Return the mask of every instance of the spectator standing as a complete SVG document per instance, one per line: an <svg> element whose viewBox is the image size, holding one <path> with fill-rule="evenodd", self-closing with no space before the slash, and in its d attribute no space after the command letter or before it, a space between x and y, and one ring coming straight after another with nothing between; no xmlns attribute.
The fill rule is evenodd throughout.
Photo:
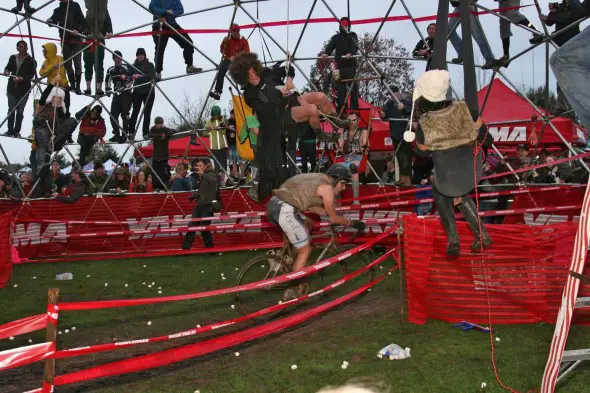
<svg viewBox="0 0 590 393"><path fill-rule="evenodd" d="M316 159L317 149L316 145L317 141L315 131L308 125L300 137L298 145L299 149L303 173L314 172L316 167Z"/></svg>
<svg viewBox="0 0 590 393"><path fill-rule="evenodd" d="M408 120L411 114L412 103L407 100L403 100L399 87L395 86L391 86L390 88L394 96L387 101L383 109L382 116L383 120L388 121L390 129L390 136L395 150L397 150L397 155L393 159L397 158L399 167L399 182L395 185L406 187L412 186L412 144L403 140L403 134L408 128Z"/></svg>
<svg viewBox="0 0 590 393"><path fill-rule="evenodd" d="M17 54L11 55L4 70L4 75L9 76L7 87L8 119L8 130L4 136L20 137L20 133L24 116L24 112L28 99L31 86L31 80L35 77L36 63L34 59L27 53L28 47L26 42L22 40L17 42Z"/></svg>
<svg viewBox="0 0 590 393"><path fill-rule="evenodd" d="M93 195L92 189L90 185L84 175L81 169L77 168L71 171L72 183L72 192L70 196L65 196L61 195L56 192L52 194L56 201L64 203L73 204L83 196L86 195Z"/></svg>
<svg viewBox="0 0 590 393"><path fill-rule="evenodd" d="M357 59L352 57L358 53L358 37L356 33L350 31L351 25L348 17L342 17L339 22L340 25L338 34L333 35L321 54L323 58L329 56L334 52L335 61L337 72L335 71L334 86L338 94L338 108L337 110L338 114L344 115L343 108L348 106L346 100L350 86L350 110L358 110L358 84L354 80L356 77ZM351 82L340 82L343 80L352 80Z"/></svg>
<svg viewBox="0 0 590 393"><path fill-rule="evenodd" d="M134 85L132 97L133 109L131 118L129 122L129 127L128 136L130 141L135 139L136 127L142 104L144 106L143 117L143 126L142 131L144 140L148 138L150 125L151 113L155 99L155 91L151 86L149 82L155 78L155 74L154 65L147 59L145 49L139 47L136 52L136 59L133 65L134 70L138 70L142 73L133 75Z"/></svg>
<svg viewBox="0 0 590 393"><path fill-rule="evenodd" d="M209 137L210 147L215 158L215 172L219 174L227 170L228 146L226 138L226 130L222 115L221 114L221 109L218 105L211 108L211 118L206 121L204 135Z"/></svg>
<svg viewBox="0 0 590 393"><path fill-rule="evenodd" d="M250 52L249 45L247 39L240 34L240 26L234 23L231 27L229 37L227 35L222 41L220 47L220 51L223 56L216 78L216 82L214 90L208 95L218 101L223 91L224 79L228 71L229 66L235 55L244 52Z"/></svg>
<svg viewBox="0 0 590 393"><path fill-rule="evenodd" d="M90 33L89 38L104 41L105 37L107 33L112 33L112 28L105 32L104 27L108 20L110 25L110 17L108 11L108 0L85 0L86 10L87 8L86 20Z"/></svg>
<svg viewBox="0 0 590 393"><path fill-rule="evenodd" d="M431 67L431 61L434 48L434 40L436 32L436 23L430 23L427 28L427 37L423 40L421 39L416 45L411 55L415 58L425 59L427 62L426 71L429 71Z"/></svg>
<svg viewBox="0 0 590 393"><path fill-rule="evenodd" d="M176 131L164 126L164 119L161 117L155 117L155 125L150 130L149 136L153 144L152 167L156 175L154 179L154 189L159 190L164 190L166 188L162 181L167 181L170 175L168 162L169 156L169 142Z"/></svg>
<svg viewBox="0 0 590 393"><path fill-rule="evenodd" d="M43 54L45 59L41 67L40 72L41 77L47 77L48 83L52 83L55 79L58 83L54 85L65 90L65 95L64 99L66 112L69 112L70 98L69 87L66 75L66 68L62 63L64 59L60 56L57 55L57 46L53 43L47 43L43 45Z"/></svg>
<svg viewBox="0 0 590 393"><path fill-rule="evenodd" d="M11 9L11 12L16 13L20 12L24 9L25 13L32 14L37 10L29 5L31 0L17 0L17 6Z"/></svg>
<svg viewBox="0 0 590 393"><path fill-rule="evenodd" d="M164 55L169 38L172 38L183 50L183 55L186 66L186 70L187 74L200 73L203 69L193 66L193 58L194 52L193 41L187 33L180 31L184 30L177 24L176 18L184 14L184 9L181 0L151 0L149 8L154 16L153 31L153 39L155 46L155 59L157 75L159 79L163 70ZM172 28L179 32L177 34ZM160 32L160 25L162 29Z"/></svg>
<svg viewBox="0 0 590 393"><path fill-rule="evenodd" d="M520 12L521 0L494 0L499 2L499 8L504 10L500 11L500 15L505 17L507 19L500 18L499 24L500 28L500 36L502 40L503 52L503 57L495 61L495 65L500 65L507 67L509 63L510 53L510 45L512 33L511 28L512 23L524 26L537 32L529 42L534 43L543 38L533 24Z"/></svg>
<svg viewBox="0 0 590 393"><path fill-rule="evenodd" d="M171 185L171 191L191 191L191 185L190 181L187 177L188 169L188 165L184 163L179 163L176 168L174 178Z"/></svg>
<svg viewBox="0 0 590 393"><path fill-rule="evenodd" d="M214 172L208 168L208 160L198 160L194 169L199 177L198 189L189 200L196 200L196 205L192 214L192 218L212 217L214 213L214 206L217 202L217 197L219 194L217 178ZM182 250L191 250L197 233L193 231L186 234L182 244ZM214 247L211 231L202 231L201 235L205 249ZM189 227L204 225L210 225L211 221L201 221L199 222L193 222L189 223Z"/></svg>
<svg viewBox="0 0 590 393"><path fill-rule="evenodd" d="M96 74L97 89L96 94L100 96L104 95L103 87L104 75L105 38L112 38L113 30L111 19L107 9L106 0L86 0L88 26L90 31L94 31L95 27L91 22L94 23L93 20L101 23L98 25L99 33L92 33L93 39L89 38L93 43L90 47L84 51L84 61L86 88L84 94L91 95L91 87L94 70ZM98 12L103 14L102 18L95 16L96 9L91 10L89 7L105 7ZM94 3L104 3L102 4L92 4Z"/></svg>
<svg viewBox="0 0 590 393"><path fill-rule="evenodd" d="M470 6L470 21L471 31L473 38L477 43L486 62L482 68L485 69L492 69L494 58L492 51L486 38L480 23L475 4L479 0L473 0L473 2ZM453 63L460 64L463 62L463 54L462 50L463 44L462 39L457 32L460 27L461 20L459 15L449 19L448 28L449 38L458 55L458 57L452 60ZM453 13L460 13L460 1L449 0L454 9Z"/></svg>
<svg viewBox="0 0 590 393"><path fill-rule="evenodd" d="M188 177L191 185L191 190L196 190L198 189L199 177L200 177L197 172L197 165L198 161L201 161L198 159L193 159L191 162L191 173Z"/></svg>
<svg viewBox="0 0 590 393"><path fill-rule="evenodd" d="M113 137L108 141L118 143L125 143L127 140L127 135L129 128L129 113L131 109L132 101L132 94L131 90L133 85L133 69L123 62L121 51L115 51L113 57L114 65L107 70L106 83L106 88L107 94L112 92L113 96L111 104L111 123L113 131ZM120 115L122 122L122 129L118 121Z"/></svg>
<svg viewBox="0 0 590 393"><path fill-rule="evenodd" d="M59 6L55 8L52 15L46 22L61 27L60 32L60 40L62 43L62 52L63 56L67 61L65 65L70 86L74 90L76 94L81 94L82 62L81 63L82 56L81 52L83 48L82 43L78 37L78 33L85 33L87 29L86 19L79 4L72 0L60 0Z"/></svg>
<svg viewBox="0 0 590 393"><path fill-rule="evenodd" d="M95 192L104 192L104 186L107 182L109 177L107 173L105 172L103 164L99 161L94 161L94 171L90 174L89 178L94 186Z"/></svg>
<svg viewBox="0 0 590 393"><path fill-rule="evenodd" d="M228 148L229 158L229 162L233 164L237 164L241 161L237 149L237 144L236 139L237 137L236 122L234 110L232 109L230 112L230 116L227 120L226 129L226 137Z"/></svg>

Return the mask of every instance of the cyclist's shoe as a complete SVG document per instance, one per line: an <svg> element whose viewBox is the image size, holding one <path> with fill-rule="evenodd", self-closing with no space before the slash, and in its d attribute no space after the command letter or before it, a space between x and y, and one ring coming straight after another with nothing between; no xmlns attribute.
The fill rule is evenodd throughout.
<svg viewBox="0 0 590 393"><path fill-rule="evenodd" d="M293 288L289 288L285 290L284 293L282 301L285 302L292 300L297 299L297 291Z"/></svg>

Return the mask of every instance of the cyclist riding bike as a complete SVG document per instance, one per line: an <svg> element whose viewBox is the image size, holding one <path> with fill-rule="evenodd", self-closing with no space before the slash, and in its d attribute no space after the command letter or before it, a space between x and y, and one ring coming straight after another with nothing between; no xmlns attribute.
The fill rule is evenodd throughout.
<svg viewBox="0 0 590 393"><path fill-rule="evenodd" d="M311 252L310 235L305 223L306 217L301 213L308 211L328 216L332 224L350 226L360 231L365 230L365 224L361 221L347 219L336 212L335 205L335 198L346 189L346 183L351 182L352 172L347 166L340 164L333 164L325 174L319 173L310 173L297 175L284 182L279 189L273 190L273 196L267 204L268 220L276 225L280 226L290 243L296 250L296 258L292 267L292 271L299 271L305 267ZM291 287L285 291L285 299L304 295L308 287L306 283L300 283L297 288L297 294Z"/></svg>

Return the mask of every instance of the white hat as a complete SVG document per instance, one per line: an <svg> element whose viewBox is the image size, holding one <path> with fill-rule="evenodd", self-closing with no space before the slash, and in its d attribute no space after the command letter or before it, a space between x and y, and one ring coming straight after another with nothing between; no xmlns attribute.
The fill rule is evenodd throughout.
<svg viewBox="0 0 590 393"><path fill-rule="evenodd" d="M447 99L450 82L450 76L448 70L432 70L426 72L420 76L416 83L416 86L413 95L414 104L412 110L412 118L414 111L415 103L420 97L424 97L427 100L433 102L441 102ZM410 129L404 133L404 140L407 142L413 142L415 138L415 133L411 131L411 123L409 121Z"/></svg>
<svg viewBox="0 0 590 393"><path fill-rule="evenodd" d="M448 71L444 70L432 70L426 72L420 76L416 84L416 87L413 94L413 99L415 102L418 98L423 97L427 100L433 102L440 102L446 100L450 82L450 76Z"/></svg>
<svg viewBox="0 0 590 393"><path fill-rule="evenodd" d="M58 97L62 99L63 101L65 98L65 91L62 89L58 87L54 87L48 97L46 101L48 103L52 101L54 97Z"/></svg>

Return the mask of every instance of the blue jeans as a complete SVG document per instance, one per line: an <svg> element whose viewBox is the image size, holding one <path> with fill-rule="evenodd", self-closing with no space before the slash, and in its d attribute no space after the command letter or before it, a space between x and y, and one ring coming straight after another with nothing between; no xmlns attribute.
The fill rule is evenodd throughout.
<svg viewBox="0 0 590 393"><path fill-rule="evenodd" d="M472 35L478 45L483 56L487 63L495 59L480 24L478 16L471 14L470 20ZM457 31L460 27L460 17L454 17L448 20L448 33L450 33L449 38L459 57L462 57L462 40ZM456 7L453 12L458 14L460 11L459 7ZM477 11L475 7L470 7L471 11ZM455 29L455 24L457 24L457 28Z"/></svg>
<svg viewBox="0 0 590 393"><path fill-rule="evenodd" d="M590 28L585 28L582 32L559 48L551 57L550 64L559 85L579 119L586 128L590 127L590 79L587 78L590 71L590 56L588 56L590 49Z"/></svg>

